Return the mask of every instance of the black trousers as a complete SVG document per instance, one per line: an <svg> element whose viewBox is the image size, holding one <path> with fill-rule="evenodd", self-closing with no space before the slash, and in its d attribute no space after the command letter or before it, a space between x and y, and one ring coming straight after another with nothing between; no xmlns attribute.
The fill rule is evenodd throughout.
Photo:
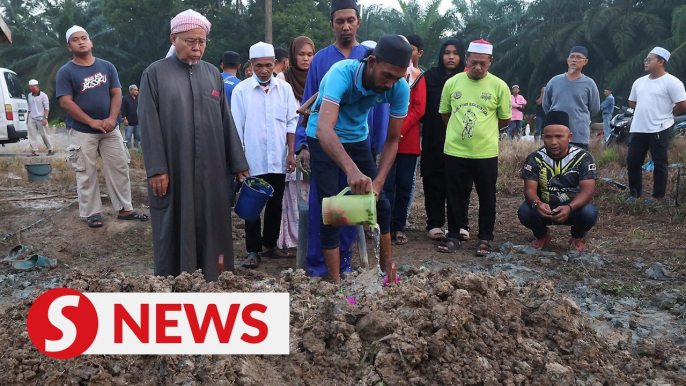
<svg viewBox="0 0 686 386"><path fill-rule="evenodd" d="M446 155L445 170L445 175L447 190L447 197L450 210L448 214L448 237L459 237L459 228L468 229L468 211L473 182L479 198L479 228L478 239L490 241L494 239L494 229L496 214L496 185L498 174L498 158L476 159L470 159Z"/></svg>
<svg viewBox="0 0 686 386"><path fill-rule="evenodd" d="M665 197L668 179L668 150L670 142L670 134L673 130L673 126L669 128L658 133L632 133L629 139L627 160L628 174L630 193L632 197L640 197L642 194L642 167L646 156L649 150L654 164L654 184L652 198L661 198Z"/></svg>
<svg viewBox="0 0 686 386"><path fill-rule="evenodd" d="M441 228L445 225L446 217L446 201L447 197L446 186L446 177L444 173L435 173L423 176L423 189L425 196L425 208L427 216L427 231L436 228ZM448 212L450 212L451 208L450 202L448 202Z"/></svg>
<svg viewBox="0 0 686 386"><path fill-rule="evenodd" d="M413 182L416 168L418 155L412 154L397 154L395 161L386 179L384 186L384 191L390 202L392 216L391 227L391 231L395 232L399 231L404 232L408 213L407 208L411 199Z"/></svg>
<svg viewBox="0 0 686 386"><path fill-rule="evenodd" d="M285 187L285 174L265 174L267 175L253 176L263 179L273 187L274 191L273 196L267 202L264 212L264 230L262 233L262 228L261 219L253 222L245 221L246 243L246 248L247 252L262 252L262 246L272 248L276 246L280 232L280 228L282 216L282 203Z"/></svg>

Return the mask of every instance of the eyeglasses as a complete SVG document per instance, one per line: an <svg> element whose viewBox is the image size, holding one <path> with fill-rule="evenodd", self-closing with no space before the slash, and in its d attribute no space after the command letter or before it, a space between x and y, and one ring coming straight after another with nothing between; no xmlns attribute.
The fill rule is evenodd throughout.
<svg viewBox="0 0 686 386"><path fill-rule="evenodd" d="M648 64L654 59L652 58L646 58L643 60L644 64Z"/></svg>
<svg viewBox="0 0 686 386"><path fill-rule="evenodd" d="M583 56L579 56L573 55L571 56L569 56L568 59L574 61L582 60L586 60L587 58Z"/></svg>
<svg viewBox="0 0 686 386"><path fill-rule="evenodd" d="M190 47L194 47L197 43L200 47L204 47L209 43L209 39L205 39L199 38L200 39L188 38L183 38L180 40L182 40Z"/></svg>

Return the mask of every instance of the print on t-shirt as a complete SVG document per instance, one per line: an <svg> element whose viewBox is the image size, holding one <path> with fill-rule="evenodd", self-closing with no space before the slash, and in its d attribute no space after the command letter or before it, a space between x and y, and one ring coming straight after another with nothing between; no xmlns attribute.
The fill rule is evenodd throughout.
<svg viewBox="0 0 686 386"><path fill-rule="evenodd" d="M88 90L99 86L107 83L107 75L105 75L100 72L85 78L82 84L82 88L81 92L84 92Z"/></svg>

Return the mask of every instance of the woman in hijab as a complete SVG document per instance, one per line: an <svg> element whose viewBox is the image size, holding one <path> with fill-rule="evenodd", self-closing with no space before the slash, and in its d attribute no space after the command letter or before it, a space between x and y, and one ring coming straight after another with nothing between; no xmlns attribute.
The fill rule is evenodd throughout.
<svg viewBox="0 0 686 386"><path fill-rule="evenodd" d="M426 112L423 119L421 166L421 172L425 197L425 206L427 214L427 236L433 240L442 240L445 236L442 228L445 224L446 190L444 175L444 147L446 135L446 126L438 112L443 86L449 78L465 70L465 48L460 40L451 38L444 42L440 49L437 65L428 70L424 75L426 86ZM462 234L466 240L469 236L465 229ZM472 183L465 180L466 184Z"/></svg>
<svg viewBox="0 0 686 386"><path fill-rule="evenodd" d="M291 85L299 108L302 103L304 89L311 61L315 53L315 46L313 42L309 37L301 36L296 38L291 42L289 50L289 60L290 66L283 72L278 74L277 78L284 80ZM278 246L284 249L296 247L298 240L298 225L299 221L298 210L298 195L301 195L307 201L309 197L309 183L303 180L301 182L300 191L297 191L296 176L295 172L286 175L286 184L282 206L282 219L280 236L278 240Z"/></svg>

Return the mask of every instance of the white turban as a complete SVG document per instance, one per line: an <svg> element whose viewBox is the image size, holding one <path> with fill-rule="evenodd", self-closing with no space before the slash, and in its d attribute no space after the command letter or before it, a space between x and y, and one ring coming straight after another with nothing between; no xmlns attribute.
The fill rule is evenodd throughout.
<svg viewBox="0 0 686 386"><path fill-rule="evenodd" d="M87 31L83 28L77 25L75 25L73 26L67 30L66 35L66 40L68 44L71 36L72 35L77 32L83 32L87 34L85 35L88 35Z"/></svg>
<svg viewBox="0 0 686 386"><path fill-rule="evenodd" d="M179 33L191 30L197 28L202 28L208 36L211 28L211 24L206 17L195 11L190 9L177 14L171 21L171 33Z"/></svg>
<svg viewBox="0 0 686 386"><path fill-rule="evenodd" d="M263 42L259 42L250 47L249 54L249 59L259 58L266 57L275 57L275 51L273 45Z"/></svg>
<svg viewBox="0 0 686 386"><path fill-rule="evenodd" d="M664 61L669 61L671 54L669 51L661 47L655 47L650 53L663 57L666 60Z"/></svg>

